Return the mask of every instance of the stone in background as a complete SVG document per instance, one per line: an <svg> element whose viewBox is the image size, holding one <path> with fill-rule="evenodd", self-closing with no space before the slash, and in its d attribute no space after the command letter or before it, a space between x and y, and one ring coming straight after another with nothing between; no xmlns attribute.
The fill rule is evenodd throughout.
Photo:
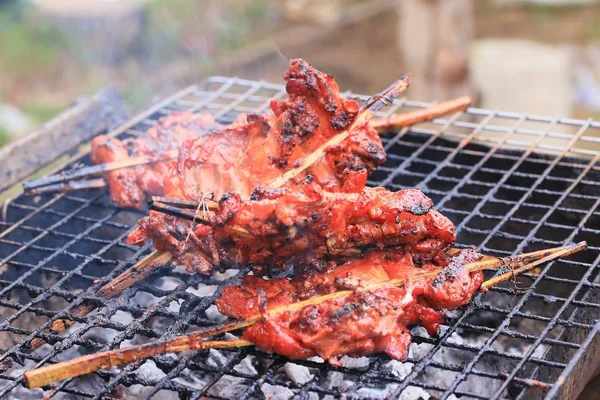
<svg viewBox="0 0 600 400"><path fill-rule="evenodd" d="M476 41L472 48L469 61L472 81L481 94L481 107L486 108L545 115L571 116L573 95L572 85L573 79L573 50L567 46L553 46L525 40L486 39Z"/></svg>

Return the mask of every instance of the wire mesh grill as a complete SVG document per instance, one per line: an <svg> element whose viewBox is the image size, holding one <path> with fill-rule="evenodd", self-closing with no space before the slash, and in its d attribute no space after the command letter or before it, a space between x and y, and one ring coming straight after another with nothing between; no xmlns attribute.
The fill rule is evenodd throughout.
<svg viewBox="0 0 600 400"><path fill-rule="evenodd" d="M247 270L234 270L208 277L187 274L182 269L166 266L113 301L100 298L94 292L152 249L127 246L123 238L145 211L119 209L111 204L106 190L16 198L7 206L7 220L0 223L0 367L0 397L29 398L115 398L278 398L377 398L457 397L472 399L502 398L519 399L561 396L576 369L594 366L598 359L586 354L598 338L600 307L598 274L600 219L600 124L596 122L542 117L471 108L466 112L383 136L389 163L372 174L369 183L395 189L419 186L457 226L459 247L475 246L486 254L503 256L587 239L590 250L544 266L540 270L477 296L463 311L452 314L438 338L431 338L421 328L414 328L408 361L400 363L380 355L343 360L343 367L333 367L316 358L297 362L249 348L161 356L120 368L62 382L51 389L24 389L22 373L33 367L98 351L142 343L207 327L223 320L213 304L224 285L237 281ZM239 113L267 111L271 99L284 96L283 86L239 79L215 77L208 80L204 88L192 87L178 93L126 124L112 134L131 135L147 130L158 118L174 110L211 111L221 122L232 122ZM430 105L400 99L382 116ZM65 318L77 322L61 336L47 331L53 321ZM97 308L85 317L76 317L68 311L85 302ZM51 343L30 354L27 345L36 335ZM72 162L90 162L87 157Z"/></svg>

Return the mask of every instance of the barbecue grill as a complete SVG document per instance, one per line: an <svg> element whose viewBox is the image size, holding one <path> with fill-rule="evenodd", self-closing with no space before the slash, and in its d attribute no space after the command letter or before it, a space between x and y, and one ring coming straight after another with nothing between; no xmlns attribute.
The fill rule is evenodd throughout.
<svg viewBox="0 0 600 400"><path fill-rule="evenodd" d="M0 397L29 398L173 398L333 398L439 398L484 399L575 398L592 375L600 360L600 284L598 274L600 239L600 123L471 108L466 112L383 135L389 162L371 175L369 184L397 189L417 186L435 201L437 209L456 223L459 247L475 246L484 254L505 256L586 239L590 250L546 265L536 272L477 295L467 307L452 315L438 338L429 337L422 328L414 328L408 361L401 363L380 355L351 359L344 356L341 367L328 365L318 358L296 361L250 348L205 351L159 356L123 367L61 382L50 388L30 390L23 386L23 372L37 366L103 350L144 343L217 324L224 319L213 304L224 286L238 281L247 269L216 273L209 277L188 274L181 268L163 267L113 300L97 296L97 290L152 250L125 245L125 236L145 211L120 209L112 205L105 189L15 198L7 205L6 220L0 223L0 370ZM266 112L271 99L285 96L282 85L232 78L212 77L202 87L189 87L127 122L110 135L134 135L148 129L158 118L172 111L210 111L222 122L232 122L239 113ZM395 102L382 116L430 105L403 99ZM77 322L64 334L48 333L53 321L66 318ZM94 305L94 311L81 318L68 312L83 303ZM30 354L27 344L35 337L42 337L49 343ZM63 166L66 170L89 162L87 153Z"/></svg>

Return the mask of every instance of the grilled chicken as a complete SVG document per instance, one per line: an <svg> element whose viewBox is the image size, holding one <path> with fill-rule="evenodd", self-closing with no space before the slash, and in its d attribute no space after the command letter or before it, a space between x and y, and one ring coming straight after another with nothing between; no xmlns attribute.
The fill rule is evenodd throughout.
<svg viewBox="0 0 600 400"><path fill-rule="evenodd" d="M422 324L430 335L436 335L444 318L444 310L453 310L468 303L484 278L481 272L470 273L464 266L481 258L474 250L464 250L450 258L448 263L443 269L431 264L416 267L409 253L396 250L392 252L374 249L366 253L364 257L321 272L310 271L290 279L266 279L254 276L246 276L241 284L226 287L216 303L221 313L234 318L250 318L261 312L264 320L245 329L243 338L253 342L264 351L274 352L292 359L301 359L318 355L333 364L339 364L338 357L343 355L361 356L382 351L397 360L405 360L411 339L408 325ZM327 300L319 304L307 306L298 310L269 314L268 310L341 290L353 289L397 278L407 279L404 287L389 286L371 290L356 290L348 296ZM412 279L415 273L435 270L442 272L438 276L421 279Z"/></svg>
<svg viewBox="0 0 600 400"><path fill-rule="evenodd" d="M91 161L95 164L101 164L122 161L137 157L147 157L152 159L167 158L169 153L177 152L178 148L187 138L204 136L209 132L221 127L210 114L196 114L175 112L170 115L159 119L156 124L144 134L123 140L102 135L95 137L91 143ZM165 178L176 168L176 161L170 160L124 168L109 172L106 175L110 195L114 203L121 207L130 208L141 208L149 195L162 195L164 191Z"/></svg>
<svg viewBox="0 0 600 400"><path fill-rule="evenodd" d="M189 221L156 212L154 217L142 219L128 238L130 243L141 243L146 239L152 239L157 249L171 252L178 261L192 270L204 273L210 272L211 266L253 265L258 273L292 264L317 266L325 260L334 258L338 255L359 254L362 250L372 247L402 247L419 263L433 261L439 263L443 262L445 252L455 240L455 230L452 222L433 209L433 202L416 188L392 192L382 188L364 188L361 193L328 192L312 181L291 187L272 190L256 189L249 201L242 201L238 194L230 193L223 196L218 203L211 202L213 210L198 212L194 218L203 222L194 226ZM186 242L176 237L186 237Z"/></svg>

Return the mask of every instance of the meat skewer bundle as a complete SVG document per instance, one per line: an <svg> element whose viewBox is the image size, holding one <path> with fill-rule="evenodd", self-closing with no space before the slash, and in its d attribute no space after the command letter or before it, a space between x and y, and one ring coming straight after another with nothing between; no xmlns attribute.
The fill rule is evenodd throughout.
<svg viewBox="0 0 600 400"><path fill-rule="evenodd" d="M159 252L154 253L153 261L171 259L194 272L210 273L214 267L226 267L236 264L253 265L259 275L292 263L301 266L291 279L266 279L257 275L245 277L241 284L225 288L217 303L220 312L239 321L166 341L88 356L25 373L27 385L33 387L163 353L251 345L295 359L318 355L337 365L339 355L364 355L381 351L398 360L405 359L411 338L407 326L419 323L435 336L446 312L467 304L478 289L484 290L547 261L584 249L585 243L531 253L513 258L484 260L473 249L447 254L456 238L453 223L433 209L432 201L416 189L391 192L383 188L365 188L367 173L386 161L382 144L369 120L371 111L386 104L408 86L408 79L401 80L360 108L355 101L342 99L332 78L315 70L302 60L293 60L286 75L288 99L271 102L273 116L249 115L245 121L201 135L180 134L177 162L170 159L156 170L146 170L149 179L133 174L140 198L156 192L165 196L153 198L151 215L142 219L127 240L135 245L151 238ZM514 270L482 284L482 270L508 265ZM245 328L240 340L205 342L204 338ZM131 198L127 186L121 188L123 202ZM413 115L413 122L426 119L429 115ZM379 121L384 128L398 121ZM121 287L136 280L120 280ZM112 156L116 150L109 146L106 151Z"/></svg>
<svg viewBox="0 0 600 400"><path fill-rule="evenodd" d="M275 179L287 170L293 168L306 156L333 137L346 132L334 148L329 149L324 159L315 161L310 172L321 185L329 187L343 187L346 191L365 184L367 172L385 162L385 153L377 131L369 125L370 112L388 104L409 85L409 76L404 77L362 108L356 101L344 98L332 77L313 68L304 59L291 60L288 70L285 74L287 99L271 101L272 114L251 114L239 117L236 123L223 127L217 124L210 115L203 114L175 113L163 118L144 135L124 140L99 136L92 141L91 160L99 166L87 168L92 174L105 173L112 199L118 206L140 208L148 195L163 195L179 198L196 199L199 192L213 192L220 196L228 191L235 191L243 195L249 195L256 185ZM56 185L67 180L85 177L85 171L77 170L25 183L25 191L36 194L47 190L45 185ZM173 158L179 158L177 163L172 162Z"/></svg>
<svg viewBox="0 0 600 400"><path fill-rule="evenodd" d="M360 255L362 250L372 247L403 247L418 262L435 260L439 263L443 263L446 252L456 239L454 226L448 219L432 208L434 203L416 188L392 192L383 188L364 188L361 193L333 193L325 191L313 183L304 183L293 187L271 190L257 189L249 201L242 201L239 195L230 192L217 202L206 200L203 206L174 200L176 204L196 209L187 211L168 205L171 200L162 198L153 202L152 209L164 212L161 224L143 218L128 238L129 244L138 244L150 237L158 250L170 252L176 261L187 266L189 270L205 273L210 272L212 266L253 265L256 272L269 272L263 268L280 268L290 264L317 266L325 260L324 255L334 259L338 255ZM180 217L199 223L194 227ZM188 241L178 240L177 236L186 237Z"/></svg>
<svg viewBox="0 0 600 400"><path fill-rule="evenodd" d="M417 273L439 270L436 265L426 264L417 269L409 254L398 251L371 250L359 259L350 261L321 273L308 274L291 279L275 279L267 281L259 277L247 276L240 285L226 287L216 303L221 313L230 317L246 319L270 308L285 306L302 300L335 292L402 278L407 281L403 287L384 287L368 291L357 291L344 298L336 298L298 310L270 316L266 310L264 320L247 328L241 338L254 342L262 350L278 353L292 359L300 359L318 355L333 364L339 364L337 357L343 355L360 356L382 351L397 360L405 360L411 339L407 325L422 324L431 335L437 335L439 325L444 321L444 310L454 310L468 302L483 281L483 275L480 271L472 273L463 267L480 259L481 255L471 250L464 250L451 257L449 264L439 275L417 280L409 279Z"/></svg>
<svg viewBox="0 0 600 400"><path fill-rule="evenodd" d="M218 194L233 189L249 192L269 177L275 177L274 186L282 186L323 158L330 161L316 171L323 180L328 179L330 191L342 187L359 191L366 180L367 170L375 167L373 160L384 161L385 155L377 133L367 125L371 110L376 110L388 104L409 86L409 77L405 76L371 99L361 108L353 101L343 99L336 84L331 77L313 68L303 60L292 60L287 74L289 99L272 103L281 117L276 121L274 116L262 115L245 116L246 120L211 132L214 122L210 117L187 114L174 114L161 119L156 130L137 140L160 139L168 142L170 134L185 142L178 147L177 162L172 160L172 147L160 145L158 149L167 149L166 154L151 153L155 158L137 157L81 169L44 178L24 184L26 191L37 193L53 186L71 188L75 179L93 175L114 171L118 184L111 188L111 196L126 206L138 205L144 191L138 181L153 181L143 177L145 172L156 178L158 170L165 174L162 187L163 194L178 198L190 198L198 204L203 190ZM171 261L171 253L155 251L99 289L99 295L108 298L113 297L150 275L156 268ZM318 120L318 126L312 126L318 134L308 135L290 125L293 118L298 121L307 102L313 105L313 122ZM96 157L105 159L125 157L122 142L96 140ZM264 149L267 142L274 153L280 149L287 149L283 163L275 162L272 156L258 160L247 155L254 152L266 156ZM199 270L207 271L212 268L199 253L187 252L190 261L183 264L200 266ZM72 325L73 321L60 318L52 323L51 331L58 334ZM164 214L152 212L146 219L147 223L165 227ZM83 303L69 311L76 316L84 316L94 308ZM46 342L40 338L34 338L29 346L32 352ZM157 145L129 142L129 147L157 149ZM168 230L165 237L175 246L173 235L181 233ZM350 141L351 154L344 155L343 141ZM268 129L265 121L278 122L278 129ZM317 147L303 159L304 146ZM335 165L335 160L346 160L351 162ZM289 143L296 143L293 150L289 154ZM148 169L152 163L164 165ZM144 164L142 169L127 168ZM333 158L325 157L335 151ZM239 172L245 179L236 178ZM195 142L193 137L203 137ZM129 193L137 193L133 199ZM342 126L351 127L343 131Z"/></svg>

